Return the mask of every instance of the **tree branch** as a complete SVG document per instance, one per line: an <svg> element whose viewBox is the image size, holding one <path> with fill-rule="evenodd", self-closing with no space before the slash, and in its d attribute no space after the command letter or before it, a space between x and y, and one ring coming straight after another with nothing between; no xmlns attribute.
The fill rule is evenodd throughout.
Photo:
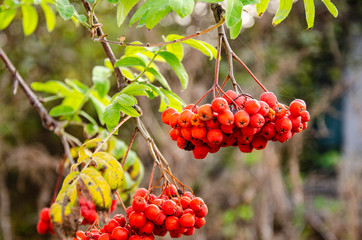
<svg viewBox="0 0 362 240"><path fill-rule="evenodd" d="M116 75L117 79L117 85L119 90L123 89L126 85L126 79L118 67L114 67L116 60L115 56L109 44L108 43L103 41L101 43L106 55L110 60L114 68L114 71ZM96 33L98 37L100 37L104 36L104 35L103 31L95 14L91 12L91 7L89 3L84 0L81 0L85 9L87 12L88 16L93 16L93 24L97 26L96 29ZM104 39L106 40L107 39L103 38Z"/></svg>
<svg viewBox="0 0 362 240"><path fill-rule="evenodd" d="M43 127L53 132L60 137L63 145L65 153L68 158L73 165L74 161L70 153L70 149L69 144L66 138L63 134L63 128L60 123L50 116L47 111L39 100L38 96L33 92L23 79L19 73L5 53L1 47L0 50L0 57L4 63L6 67L10 72L13 76L14 84L19 85L27 97L31 105L38 113L41 119Z"/></svg>

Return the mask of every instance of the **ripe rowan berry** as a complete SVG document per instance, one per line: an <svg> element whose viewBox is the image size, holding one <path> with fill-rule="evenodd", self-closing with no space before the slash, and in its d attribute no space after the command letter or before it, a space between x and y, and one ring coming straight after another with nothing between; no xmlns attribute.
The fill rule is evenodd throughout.
<svg viewBox="0 0 362 240"><path fill-rule="evenodd" d="M278 133L282 133L284 134L291 130L292 128L292 123L290 119L286 117L282 117L284 118L277 119L275 123L275 128Z"/></svg>
<svg viewBox="0 0 362 240"><path fill-rule="evenodd" d="M267 145L267 141L264 137L260 135L257 135L252 139L251 144L253 147L254 148L258 150L264 149Z"/></svg>
<svg viewBox="0 0 362 240"><path fill-rule="evenodd" d="M98 239L99 240L111 240L111 234L107 233L102 233Z"/></svg>
<svg viewBox="0 0 362 240"><path fill-rule="evenodd" d="M259 111L257 112L260 114L264 117L265 116L269 113L269 109L270 109L268 104L267 103L263 101L259 101L260 106L261 106Z"/></svg>
<svg viewBox="0 0 362 240"><path fill-rule="evenodd" d="M289 110L291 115L294 116L301 116L301 113L305 111L306 109L306 105L304 101L299 99L295 99L297 100L292 101L290 105L289 106Z"/></svg>
<svg viewBox="0 0 362 240"><path fill-rule="evenodd" d="M212 119L205 122L207 127L212 129L217 128L221 127L220 126L220 122L219 124L217 117L213 117Z"/></svg>
<svg viewBox="0 0 362 240"><path fill-rule="evenodd" d="M185 149L186 141L184 138L180 137L178 137L177 142L177 146L181 149Z"/></svg>
<svg viewBox="0 0 362 240"><path fill-rule="evenodd" d="M193 127L191 130L192 137L195 139L200 139L200 140L206 137L207 133L207 131L206 127Z"/></svg>
<svg viewBox="0 0 362 240"><path fill-rule="evenodd" d="M217 116L217 119L220 124L225 125L232 125L234 122L234 114L229 110L227 110Z"/></svg>
<svg viewBox="0 0 362 240"><path fill-rule="evenodd" d="M155 224L158 225L162 225L167 217L167 215L162 211L160 211L160 212L154 221Z"/></svg>
<svg viewBox="0 0 362 240"><path fill-rule="evenodd" d="M142 237L137 235L134 235L130 237L129 240L142 240Z"/></svg>
<svg viewBox="0 0 362 240"><path fill-rule="evenodd" d="M301 121L304 122L308 122L310 120L310 116L309 112L305 110L305 112L304 110L301 114Z"/></svg>
<svg viewBox="0 0 362 240"><path fill-rule="evenodd" d="M171 127L174 128L180 127L179 126L179 124L178 119L180 114L177 112L175 113L174 113L170 116L170 120L169 121Z"/></svg>
<svg viewBox="0 0 362 240"><path fill-rule="evenodd" d="M189 228L184 232L185 237L186 236L190 236L194 234L195 228L193 227Z"/></svg>
<svg viewBox="0 0 362 240"><path fill-rule="evenodd" d="M154 226L154 224L150 221L146 221L145 225L141 228L140 227L140 232L143 233L149 234L153 232Z"/></svg>
<svg viewBox="0 0 362 240"><path fill-rule="evenodd" d="M221 113L228 109L228 102L223 98L220 97L218 98L213 99L212 103L211 101L211 106L213 111L219 113Z"/></svg>
<svg viewBox="0 0 362 240"><path fill-rule="evenodd" d="M221 130L219 129L210 129L207 134L207 138L210 143L215 144L220 144L222 142L223 138L223 134Z"/></svg>
<svg viewBox="0 0 362 240"><path fill-rule="evenodd" d="M162 211L167 215L171 215L175 214L177 205L176 204L174 201L170 200L166 200L163 204L162 207Z"/></svg>
<svg viewBox="0 0 362 240"><path fill-rule="evenodd" d="M46 234L48 233L50 229L49 228L49 223L45 221L39 220L37 224L37 232L40 234Z"/></svg>
<svg viewBox="0 0 362 240"><path fill-rule="evenodd" d="M170 231L178 229L179 225L179 219L177 217L173 216L168 216L165 221L165 226L168 231Z"/></svg>
<svg viewBox="0 0 362 240"><path fill-rule="evenodd" d="M126 228L118 226L119 227L114 228L111 234L111 239L114 240L127 240L128 238L129 231Z"/></svg>
<svg viewBox="0 0 362 240"><path fill-rule="evenodd" d="M195 216L191 215L193 214L187 213L185 215L184 213L181 217L180 216L179 223L181 226L186 228L193 227L195 223Z"/></svg>
<svg viewBox="0 0 362 240"><path fill-rule="evenodd" d="M273 94L275 93L269 92L265 92L260 96L260 100L266 102L269 106L269 107L273 108L277 101L277 97Z"/></svg>
<svg viewBox="0 0 362 240"><path fill-rule="evenodd" d="M223 133L228 134L232 134L234 133L234 129L235 129L234 125L221 125L220 128Z"/></svg>
<svg viewBox="0 0 362 240"><path fill-rule="evenodd" d="M177 141L178 136L179 137L177 133L177 129L172 129L169 133L170 136L172 140Z"/></svg>
<svg viewBox="0 0 362 240"><path fill-rule="evenodd" d="M260 109L261 107L259 101L258 101L255 99L251 99L247 101L246 100L244 108L250 115L253 114L257 113Z"/></svg>
<svg viewBox="0 0 362 240"><path fill-rule="evenodd" d="M246 127L249 123L250 121L250 117L249 113L244 110L238 110L234 115L234 121L236 126L240 128Z"/></svg>
<svg viewBox="0 0 362 240"><path fill-rule="evenodd" d="M185 109L180 113L178 120L179 125L182 127L190 127L191 125L191 118L194 114L191 110Z"/></svg>
<svg viewBox="0 0 362 240"><path fill-rule="evenodd" d="M207 121L212 119L213 117L213 113L212 109L211 104L205 104L201 106L200 106L198 110L198 114L200 119L204 121Z"/></svg>
<svg viewBox="0 0 362 240"><path fill-rule="evenodd" d="M276 132L275 128L275 124L272 122L268 122L270 123L265 124L262 128L260 132L260 133L265 139L270 140L275 136Z"/></svg>
<svg viewBox="0 0 362 240"><path fill-rule="evenodd" d="M113 233L112 232L116 227L120 226L118 222L119 221L114 220L116 219L111 219L104 227L105 231L109 233Z"/></svg>
<svg viewBox="0 0 362 240"><path fill-rule="evenodd" d="M230 105L232 101L238 97L237 93L231 90L228 90L223 96L223 98L227 101L228 105Z"/></svg>
<svg viewBox="0 0 362 240"><path fill-rule="evenodd" d="M124 215L122 214L117 214L113 216L113 219L117 221L121 227L124 227L126 224L126 219Z"/></svg>
<svg viewBox="0 0 362 240"><path fill-rule="evenodd" d="M283 104L277 103L274 107L273 109L275 113L275 117L277 118L281 118L285 116L287 113L287 109L285 105Z"/></svg>
<svg viewBox="0 0 362 240"><path fill-rule="evenodd" d="M148 190L144 188L138 188L135 192L133 196L133 200L134 199L139 196L140 197L146 198L147 194L148 194Z"/></svg>
<svg viewBox="0 0 362 240"><path fill-rule="evenodd" d="M265 119L264 118L261 114L257 113L250 116L250 122L249 124L251 127L258 128L262 127L265 123Z"/></svg>
<svg viewBox="0 0 362 240"><path fill-rule="evenodd" d="M132 207L134 211L139 212L144 212L147 206L147 202L146 202L145 198L141 197L142 196L137 196L132 202Z"/></svg>
<svg viewBox="0 0 362 240"><path fill-rule="evenodd" d="M253 146L252 148L251 144L238 144L239 150L244 153L249 153L253 151Z"/></svg>
<svg viewBox="0 0 362 240"><path fill-rule="evenodd" d="M196 216L195 220L195 224L194 227L198 229L202 227L206 222L205 218L197 218Z"/></svg>
<svg viewBox="0 0 362 240"><path fill-rule="evenodd" d="M167 109L163 112L161 116L162 122L168 125L170 124L169 121L172 114L177 112L177 110L173 108L169 108Z"/></svg>
<svg viewBox="0 0 362 240"><path fill-rule="evenodd" d="M186 140L191 141L193 139L192 136L192 130L191 132L192 128L190 127L182 127L181 130L182 137Z"/></svg>
<svg viewBox="0 0 362 240"><path fill-rule="evenodd" d="M131 227L134 227L138 229L142 228L145 224L146 222L146 218L144 214L145 213L139 213L134 211L134 212L131 213L129 217L129 223Z"/></svg>
<svg viewBox="0 0 362 240"><path fill-rule="evenodd" d="M200 211L205 204L203 200L199 197L196 197L192 199L189 205L190 208L195 212Z"/></svg>
<svg viewBox="0 0 362 240"><path fill-rule="evenodd" d="M190 104L185 107L184 108L184 109L188 109L192 111L192 112L196 114L198 110L199 107L198 106L193 104Z"/></svg>
<svg viewBox="0 0 362 240"><path fill-rule="evenodd" d="M49 212L50 212L50 208L43 208L40 213L39 219L45 222L46 222L50 221L50 217Z"/></svg>

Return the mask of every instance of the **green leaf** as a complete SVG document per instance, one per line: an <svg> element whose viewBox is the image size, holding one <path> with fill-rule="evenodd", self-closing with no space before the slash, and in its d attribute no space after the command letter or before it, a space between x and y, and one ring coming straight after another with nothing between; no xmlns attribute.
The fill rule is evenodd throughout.
<svg viewBox="0 0 362 240"><path fill-rule="evenodd" d="M8 10L1 11L0 14L0 30L2 30L4 29L11 23L15 16L17 11L17 9L6 9Z"/></svg>
<svg viewBox="0 0 362 240"><path fill-rule="evenodd" d="M24 4L21 7L23 18L22 17L24 35L27 35L25 36L32 34L35 30L37 26L38 22L38 15L34 7L30 5Z"/></svg>
<svg viewBox="0 0 362 240"><path fill-rule="evenodd" d="M221 2L224 0L195 0L201 2L215 3Z"/></svg>
<svg viewBox="0 0 362 240"><path fill-rule="evenodd" d="M120 110L121 112L121 106L120 104L116 102L113 102L107 106L104 111L103 115L103 119L105 123L108 130L111 131L119 122L121 115Z"/></svg>
<svg viewBox="0 0 362 240"><path fill-rule="evenodd" d="M153 85L149 83L147 84L146 85L150 87L154 94L156 94L160 97L162 101L164 101L167 106L169 105L169 100L165 94L160 90L160 88Z"/></svg>
<svg viewBox="0 0 362 240"><path fill-rule="evenodd" d="M289 14L292 8L293 2L293 0L280 0L279 6L275 16L274 17L272 22L274 26L277 25L283 21Z"/></svg>
<svg viewBox="0 0 362 240"><path fill-rule="evenodd" d="M120 28L121 25L124 21L129 12L139 0L121 0L118 5L117 10L117 23Z"/></svg>
<svg viewBox="0 0 362 240"><path fill-rule="evenodd" d="M200 51L207 56L209 56L211 60L213 57L216 58L217 52L217 51L213 46L206 42L199 40L193 39L189 39L182 42L182 43L186 44ZM176 39L180 39L184 37L179 35L173 34L171 34L167 36L167 40L170 41L172 41ZM176 44L171 44L167 46L171 46Z"/></svg>
<svg viewBox="0 0 362 240"><path fill-rule="evenodd" d="M313 28L314 24L315 14L315 9L314 0L304 0L304 4L305 8L306 19L308 27L307 29L309 29Z"/></svg>
<svg viewBox="0 0 362 240"><path fill-rule="evenodd" d="M90 98L96 110L99 120L102 125L104 124L104 120L103 117L106 106L106 105L110 104L109 103L106 99L107 103L105 103L105 99L100 99L98 92L94 91L92 91L90 95Z"/></svg>
<svg viewBox="0 0 362 240"><path fill-rule="evenodd" d="M270 0L260 0L260 3L256 5L257 13L259 17L266 11L269 1Z"/></svg>
<svg viewBox="0 0 362 240"><path fill-rule="evenodd" d="M149 10L145 20L145 24L148 29L152 29L154 26L158 24L160 20L164 18L171 10L171 6L170 8L167 4L166 6L163 6L163 8L157 9L159 10L155 13L150 10ZM162 1L164 0L159 0Z"/></svg>
<svg viewBox="0 0 362 240"><path fill-rule="evenodd" d="M50 110L49 115L53 117L66 116L72 115L76 112L75 111L72 107L65 105L59 105L57 106L56 106Z"/></svg>
<svg viewBox="0 0 362 240"><path fill-rule="evenodd" d="M97 134L99 129L98 130L98 125L94 125L94 124L89 123L85 125L83 129L84 133L85 133L87 138L93 137L93 136Z"/></svg>
<svg viewBox="0 0 362 240"><path fill-rule="evenodd" d="M183 65L175 55L171 53L166 51L163 51L159 53L160 56L165 59L165 60L171 67L173 69L180 80L183 90L186 89L186 88L188 84L188 75Z"/></svg>
<svg viewBox="0 0 362 240"><path fill-rule="evenodd" d="M97 123L94 118L89 115L89 114L82 110L81 111L80 109L79 114L88 120L91 124L96 125L97 125Z"/></svg>
<svg viewBox="0 0 362 240"><path fill-rule="evenodd" d="M47 28L48 32L50 32L54 29L56 21L56 17L55 14L49 5L43 2L40 4L42 9L43 9L46 21Z"/></svg>
<svg viewBox="0 0 362 240"><path fill-rule="evenodd" d="M148 0L138 9L132 17L129 24L132 25L136 22L139 21L138 27L145 25L146 25L146 27L150 29L154 27L159 21L171 11L171 7L169 5L169 0Z"/></svg>
<svg viewBox="0 0 362 240"><path fill-rule="evenodd" d="M113 4L119 3L117 2L120 0L109 0L107 1Z"/></svg>
<svg viewBox="0 0 362 240"><path fill-rule="evenodd" d="M121 111L125 113L127 115L133 117L139 117L140 115L133 107L129 106L124 106L120 105L120 107Z"/></svg>
<svg viewBox="0 0 362 240"><path fill-rule="evenodd" d="M234 26L240 22L241 20L243 5L241 1L242 0L228 0L227 4L226 15L225 22L226 20L226 25L230 28Z"/></svg>
<svg viewBox="0 0 362 240"><path fill-rule="evenodd" d="M338 15L338 10L335 5L330 1L332 0L322 0L322 1L325 5L330 13L336 18Z"/></svg>
<svg viewBox="0 0 362 240"><path fill-rule="evenodd" d="M123 58L118 60L114 65L116 67L130 67L137 66L146 67L146 65L143 60L136 56L131 56L133 57L123 57Z"/></svg>
<svg viewBox="0 0 362 240"><path fill-rule="evenodd" d="M166 46L166 50L176 55L179 60L181 61L183 58L184 53L183 50L183 45L180 43L172 43L174 44L169 44Z"/></svg>
<svg viewBox="0 0 362 240"><path fill-rule="evenodd" d="M172 9L182 18L186 16L191 14L194 8L194 0L170 0L169 3Z"/></svg>
<svg viewBox="0 0 362 240"><path fill-rule="evenodd" d="M74 79L65 79L65 83L70 86L74 89L80 93L85 94L86 94L89 89L86 85L79 81Z"/></svg>
<svg viewBox="0 0 362 240"><path fill-rule="evenodd" d="M234 39L240 34L242 26L242 21L241 21L234 26L230 28L230 35L231 39Z"/></svg>
<svg viewBox="0 0 362 240"><path fill-rule="evenodd" d="M164 93L169 100L169 102L168 106L174 108L180 112L182 111L182 106L185 105L185 104L181 98L177 95L171 91L167 90L161 88L160 90Z"/></svg>
<svg viewBox="0 0 362 240"><path fill-rule="evenodd" d="M101 66L96 66L93 68L92 75L92 80L98 92L100 97L103 98L108 92L110 88L110 83L109 78L111 75L111 71L109 68Z"/></svg>
<svg viewBox="0 0 362 240"><path fill-rule="evenodd" d="M129 84L128 86L121 90L121 93L130 95L141 96L147 96L147 93L144 91L148 91L151 89L147 86L142 84L135 83L131 83L133 84Z"/></svg>
<svg viewBox="0 0 362 240"><path fill-rule="evenodd" d="M75 10L74 6L69 3L69 0L57 0L55 4L56 6L56 8L60 15L64 20L68 20L74 15L75 11Z"/></svg>
<svg viewBox="0 0 362 240"><path fill-rule="evenodd" d="M261 0L241 0L241 1L244 6L252 4L259 4Z"/></svg>
<svg viewBox="0 0 362 240"><path fill-rule="evenodd" d="M138 53L146 51L146 48L142 46L138 47L139 46L127 46L125 47L125 51L124 55L127 56L136 55ZM133 41L135 42L131 42L131 44L142 44L142 43L138 41Z"/></svg>
<svg viewBox="0 0 362 240"><path fill-rule="evenodd" d="M66 86L63 82L51 80L43 83L41 82L34 82L31 84L31 88L36 91L40 92L44 92L53 94L57 94L59 96L65 96L71 93L71 89L69 89L67 85Z"/></svg>
<svg viewBox="0 0 362 240"><path fill-rule="evenodd" d="M167 81L161 73L154 68L151 67L146 70L155 76L155 77L166 89L171 90L171 89Z"/></svg>
<svg viewBox="0 0 362 240"><path fill-rule="evenodd" d="M74 14L74 17L80 22L84 22L82 23L87 22L87 17L86 16L82 14L78 14L76 11Z"/></svg>
<svg viewBox="0 0 362 240"><path fill-rule="evenodd" d="M125 94L121 94L115 98L115 102L116 101L123 106L132 106L136 104L137 104L137 99L134 97L130 95Z"/></svg>

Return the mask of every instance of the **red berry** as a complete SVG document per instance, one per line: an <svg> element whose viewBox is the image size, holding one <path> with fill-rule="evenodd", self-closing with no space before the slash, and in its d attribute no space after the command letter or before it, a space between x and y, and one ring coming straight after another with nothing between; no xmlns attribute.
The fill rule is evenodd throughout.
<svg viewBox="0 0 362 240"><path fill-rule="evenodd" d="M208 208L206 204L204 204L201 209L202 210L200 210L196 212L195 211L195 216L201 218L205 217L208 213Z"/></svg>
<svg viewBox="0 0 362 240"><path fill-rule="evenodd" d="M191 104L187 105L185 108L184 106L184 110L187 109L191 110L192 112L196 114L198 110L199 107L197 105L193 104Z"/></svg>
<svg viewBox="0 0 362 240"><path fill-rule="evenodd" d="M37 232L40 234L46 234L48 233L50 229L49 228L49 223L41 220L39 220L37 224Z"/></svg>
<svg viewBox="0 0 362 240"><path fill-rule="evenodd" d="M157 225L154 227L153 234L155 234L157 236L165 236L167 234L167 230L164 225Z"/></svg>
<svg viewBox="0 0 362 240"><path fill-rule="evenodd" d="M172 140L177 141L178 136L179 137L177 133L177 129L172 129L169 133L170 136Z"/></svg>
<svg viewBox="0 0 362 240"><path fill-rule="evenodd" d="M131 227L134 227L138 229L142 228L145 224L146 222L146 218L144 214L145 213L132 212L129 217L129 223Z"/></svg>
<svg viewBox="0 0 362 240"><path fill-rule="evenodd" d="M191 215L193 214L187 213L185 215L184 213L181 217L180 216L179 223L181 226L186 228L193 227L195 223L195 216Z"/></svg>
<svg viewBox="0 0 362 240"><path fill-rule="evenodd" d="M175 202L171 200L167 200L163 203L162 207L162 211L167 215L173 215L176 211L176 206L177 206Z"/></svg>
<svg viewBox="0 0 362 240"><path fill-rule="evenodd" d="M215 144L220 144L222 142L223 138L223 134L221 130L219 129L210 129L207 134L207 138L210 143Z"/></svg>
<svg viewBox="0 0 362 240"><path fill-rule="evenodd" d="M130 237L129 240L142 240L142 237L137 235L134 235Z"/></svg>
<svg viewBox="0 0 362 240"><path fill-rule="evenodd" d="M201 106L200 106L198 110L198 114L200 119L204 121L207 121L212 119L213 117L213 113L212 109L211 104L205 104Z"/></svg>
<svg viewBox="0 0 362 240"><path fill-rule="evenodd" d="M101 236L97 239L100 240L111 240L111 234L108 233L105 233L101 234Z"/></svg>
<svg viewBox="0 0 362 240"><path fill-rule="evenodd" d="M292 128L292 123L290 119L286 117L285 117L278 119L275 123L275 128L278 133L282 133L284 134L291 130Z"/></svg>
<svg viewBox="0 0 362 240"><path fill-rule="evenodd" d="M269 113L270 109L268 104L267 103L263 101L259 101L259 103L261 107L259 111L257 112L263 116L265 116Z"/></svg>
<svg viewBox="0 0 362 240"><path fill-rule="evenodd" d="M162 211L158 214L158 215L154 221L155 224L158 225L162 225L167 217L165 213Z"/></svg>
<svg viewBox="0 0 362 240"><path fill-rule="evenodd" d="M260 135L255 136L252 140L251 143L251 144L255 149L260 150L265 148L267 144L267 140L262 136Z"/></svg>
<svg viewBox="0 0 362 240"><path fill-rule="evenodd" d="M303 111L301 114L301 121L304 122L308 122L310 119L310 115L308 111Z"/></svg>
<svg viewBox="0 0 362 240"><path fill-rule="evenodd" d="M141 228L140 227L140 232L143 233L149 234L153 232L154 226L154 225L151 221L147 221L145 225Z"/></svg>
<svg viewBox="0 0 362 240"><path fill-rule="evenodd" d="M166 218L165 222L165 226L168 231L175 230L179 227L179 219L177 217L173 216L170 216Z"/></svg>
<svg viewBox="0 0 362 240"><path fill-rule="evenodd" d="M124 227L126 224L126 219L124 215L122 214L117 214L113 216L113 219L117 221L118 222L120 226Z"/></svg>
<svg viewBox="0 0 362 240"><path fill-rule="evenodd" d="M185 196L185 195L180 198L180 203L183 209L184 209L188 208L190 201L191 203L191 198L189 196Z"/></svg>
<svg viewBox="0 0 362 240"><path fill-rule="evenodd" d="M233 125L221 125L220 128L222 131L223 132L227 134L233 134L234 132L235 126Z"/></svg>
<svg viewBox="0 0 362 240"><path fill-rule="evenodd" d="M245 127L249 124L250 120L250 115L245 110L241 110L239 111L234 114L235 124L237 127L241 128Z"/></svg>
<svg viewBox="0 0 362 240"><path fill-rule="evenodd" d="M228 90L223 96L223 97L227 102L230 105L232 101L238 97L237 93L231 90Z"/></svg>
<svg viewBox="0 0 362 240"><path fill-rule="evenodd" d="M170 116L170 120L169 121L170 125L172 128L176 128L180 126L179 125L178 119L180 115L177 111L176 113L174 113Z"/></svg>
<svg viewBox="0 0 362 240"><path fill-rule="evenodd" d="M154 240L155 239L153 234L142 234L142 240Z"/></svg>
<svg viewBox="0 0 362 240"><path fill-rule="evenodd" d="M277 118L281 118L285 116L287 112L287 109L285 105L283 104L279 104L279 103L275 105L273 109L275 112L275 117Z"/></svg>
<svg viewBox="0 0 362 240"><path fill-rule="evenodd" d="M76 233L76 237L80 239L81 240L86 240L87 238L86 234L82 231L80 230L79 229Z"/></svg>
<svg viewBox="0 0 362 240"><path fill-rule="evenodd" d="M134 211L132 206L129 206L126 210L127 217L129 217L130 214Z"/></svg>
<svg viewBox="0 0 362 240"><path fill-rule="evenodd" d="M220 124L218 121L217 117L214 117L210 120L206 121L206 126L211 129L218 128L219 128Z"/></svg>
<svg viewBox="0 0 362 240"><path fill-rule="evenodd" d="M193 227L189 228L184 232L184 235L189 236L193 235L195 230L195 228Z"/></svg>
<svg viewBox="0 0 362 240"><path fill-rule="evenodd" d="M134 199L138 196L145 198L146 198L147 194L148 194L148 190L144 188L138 188L135 192L133 196L133 200Z"/></svg>
<svg viewBox="0 0 362 240"><path fill-rule="evenodd" d="M239 150L244 153L249 153L253 151L253 146L252 148L251 144L238 144Z"/></svg>
<svg viewBox="0 0 362 240"><path fill-rule="evenodd" d="M206 137L207 131L206 127L193 127L191 130L192 137L196 139L202 139Z"/></svg>
<svg viewBox="0 0 362 240"><path fill-rule="evenodd" d="M265 119L264 118L261 114L257 113L250 116L250 123L249 123L251 127L258 128L262 127L265 123Z"/></svg>
<svg viewBox="0 0 362 240"><path fill-rule="evenodd" d="M152 220L150 221L154 221L157 217L161 211L158 206L154 204L149 204L144 213L147 219Z"/></svg>
<svg viewBox="0 0 362 240"><path fill-rule="evenodd" d="M197 228L198 229L202 227L206 222L205 218L197 218L196 216L195 221L195 226L194 224L195 228Z"/></svg>
<svg viewBox="0 0 362 240"><path fill-rule="evenodd" d="M228 109L228 102L223 98L219 98L221 97L213 99L212 103L211 101L211 106L213 111L219 113L221 113Z"/></svg>
<svg viewBox="0 0 362 240"><path fill-rule="evenodd" d="M128 239L128 235L129 233L128 229L118 226L120 227L117 227L112 231L111 236L112 240L126 240Z"/></svg>
<svg viewBox="0 0 362 240"><path fill-rule="evenodd" d="M276 134L275 125L275 124L271 122L266 124L262 127L262 128L260 132L261 135L267 140L271 140L275 135Z"/></svg>
<svg viewBox="0 0 362 240"><path fill-rule="evenodd" d="M177 110L173 108L169 108L167 109L163 112L161 116L162 122L169 125L170 124L169 121L172 114L177 112Z"/></svg>
<svg viewBox="0 0 362 240"><path fill-rule="evenodd" d="M185 109L180 113L180 114L178 118L178 122L181 127L190 127L191 125L191 118L194 114L191 110Z"/></svg>
<svg viewBox="0 0 362 240"><path fill-rule="evenodd" d="M43 208L40 213L40 217L39 215L40 220L45 221L43 222L47 222L50 221L50 217L49 214L50 208Z"/></svg>
<svg viewBox="0 0 362 240"><path fill-rule="evenodd" d="M203 200L201 198L197 197L196 197L192 199L189 205L190 208L195 212L200 211L205 204Z"/></svg>
<svg viewBox="0 0 362 240"><path fill-rule="evenodd" d="M298 99L293 101L292 101L289 107L289 110L292 116L301 116L302 112L304 112L306 110L306 106L303 100Z"/></svg>
<svg viewBox="0 0 362 240"><path fill-rule="evenodd" d="M120 226L118 222L119 221L114 220L116 219L111 219L104 227L105 231L109 233L113 233L112 232L116 227Z"/></svg>
<svg viewBox="0 0 362 240"><path fill-rule="evenodd" d="M178 137L177 142L177 146L181 149L185 149L186 141L184 138L180 137Z"/></svg>
<svg viewBox="0 0 362 240"><path fill-rule="evenodd" d="M232 125L234 122L234 117L233 113L229 110L227 110L217 116L217 119L220 124L225 125Z"/></svg>
<svg viewBox="0 0 362 240"><path fill-rule="evenodd" d="M147 206L147 202L146 201L143 197L139 196L135 197L132 203L132 207L134 211L139 212L144 212Z"/></svg>
<svg viewBox="0 0 362 240"><path fill-rule="evenodd" d="M251 99L245 102L245 111L246 111L250 114L254 114L258 112L259 111L261 106L260 107L259 101L258 101L255 99Z"/></svg>
<svg viewBox="0 0 362 240"><path fill-rule="evenodd" d="M265 92L260 96L260 100L266 102L269 106L269 107L273 108L277 101L277 97L273 94L275 93L269 92Z"/></svg>

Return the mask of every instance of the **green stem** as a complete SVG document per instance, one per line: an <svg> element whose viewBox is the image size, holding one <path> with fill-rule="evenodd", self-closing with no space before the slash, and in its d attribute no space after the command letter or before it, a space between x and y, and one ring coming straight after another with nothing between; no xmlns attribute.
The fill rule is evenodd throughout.
<svg viewBox="0 0 362 240"><path fill-rule="evenodd" d="M162 46L154 55L147 65L136 78L131 81L137 81L142 75L143 77L143 75L151 65L155 59L157 55L162 51L160 50L162 50L167 46Z"/></svg>

